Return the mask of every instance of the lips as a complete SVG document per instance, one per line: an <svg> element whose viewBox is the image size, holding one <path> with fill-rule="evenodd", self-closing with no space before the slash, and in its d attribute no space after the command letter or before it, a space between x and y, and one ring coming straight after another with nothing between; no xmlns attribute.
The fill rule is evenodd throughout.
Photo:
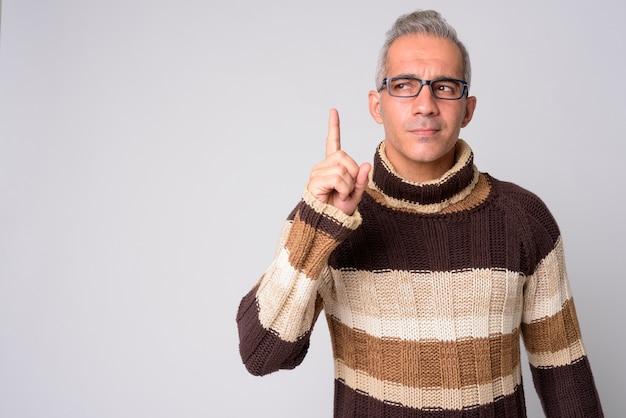
<svg viewBox="0 0 626 418"><path fill-rule="evenodd" d="M413 129L408 132L410 132L415 135L424 137L436 135L439 131L439 129L433 128L420 128L416 129Z"/></svg>

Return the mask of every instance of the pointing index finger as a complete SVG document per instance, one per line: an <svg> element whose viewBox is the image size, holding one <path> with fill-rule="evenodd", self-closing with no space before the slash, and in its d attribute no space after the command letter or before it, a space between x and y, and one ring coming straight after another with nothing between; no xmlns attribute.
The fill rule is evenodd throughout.
<svg viewBox="0 0 626 418"><path fill-rule="evenodd" d="M330 112L328 124L328 135L326 141L326 157L341 149L340 138L340 125L338 111L333 108Z"/></svg>

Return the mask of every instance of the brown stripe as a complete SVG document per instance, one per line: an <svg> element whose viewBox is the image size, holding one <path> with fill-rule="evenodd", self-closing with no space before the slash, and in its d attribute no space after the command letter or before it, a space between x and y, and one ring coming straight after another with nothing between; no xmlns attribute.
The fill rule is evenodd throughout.
<svg viewBox="0 0 626 418"><path fill-rule="evenodd" d="M309 278L314 280L319 278L320 273L326 264L327 258L333 248L338 245L337 241L327 234L317 230L307 223L302 221L299 215L296 215L287 240L285 246L289 253L289 261L292 267L304 274Z"/></svg>
<svg viewBox="0 0 626 418"><path fill-rule="evenodd" d="M392 221L382 206L371 203L372 196L368 195L364 197L365 204L359 209L363 219L361 226L344 240L330 259L330 265L335 268L375 271L382 270L437 271L452 271L472 269L490 269L507 270L531 275L535 270L537 265L550 251L533 254L530 264L523 247L529 237L526 220L507 216L506 210L502 210L494 205L485 210L472 212L471 218L461 218L453 214L435 217L423 216L417 217L413 214L396 212ZM553 251L555 243L548 234L538 235L537 240L543 239L542 246Z"/></svg>
<svg viewBox="0 0 626 418"><path fill-rule="evenodd" d="M342 221L331 214L322 212L328 208L320 202L312 202L312 204L316 204L320 206L319 208L312 207L306 201L301 201L297 207L298 211L293 217L294 219L299 219L315 229L323 232L331 236L342 237L353 232L353 229L351 229L342 223ZM338 217L340 210L335 209ZM346 219L351 219L347 215L343 214Z"/></svg>
<svg viewBox="0 0 626 418"><path fill-rule="evenodd" d="M336 250L330 260L331 267L337 268L374 271L381 270L447 271L471 268L504 269L530 276L534 274L537 267L555 247L559 239L558 227L544 204L534 195L510 183L504 183L485 175L491 189L487 198L490 203L480 206L480 210L456 212L443 216L417 215L394 210L392 219L386 205L373 202L374 196L365 194L359 208L363 223ZM440 249L437 253L433 253L434 248ZM443 238L448 245L442 245Z"/></svg>
<svg viewBox="0 0 626 418"><path fill-rule="evenodd" d="M604 416L588 359L585 357L571 365L554 368L540 368L530 367L537 392L543 401L543 405L546 416L553 417L574 417L597 418Z"/></svg>
<svg viewBox="0 0 626 418"><path fill-rule="evenodd" d="M562 310L555 315L530 324L522 324L522 333L526 347L530 353L556 352L567 348L581 339L581 335L574 304L573 300L569 299L563 306Z"/></svg>
<svg viewBox="0 0 626 418"><path fill-rule="evenodd" d="M274 372L280 369L292 369L299 365L303 360L309 345L310 331L297 341L293 342L284 341L272 331L264 328L259 321L258 308L255 297L258 286L257 284L241 301L236 318L238 327L240 343L239 348L242 361L249 372L254 375L263 375Z"/></svg>
<svg viewBox="0 0 626 418"><path fill-rule="evenodd" d="M378 338L348 327L332 316L329 320L329 325L333 339L333 348L336 358L342 361L349 367L355 370L361 370L380 380L398 383L404 386L422 388L440 387L450 389L458 389L469 386L487 384L499 378L510 375L519 364L519 334L517 330L511 334L481 339L467 339L453 342L445 341L409 341L397 339Z"/></svg>
<svg viewBox="0 0 626 418"><path fill-rule="evenodd" d="M506 415L513 417L526 417L523 386L518 386L512 394L497 398L492 402L480 405L467 406L460 410L433 408L422 410L408 407L397 403L379 400L354 390L340 381L335 381L335 402L334 417L343 417L373 418L388 417L419 418L456 418L461 417L468 418L491 417L502 417Z"/></svg>

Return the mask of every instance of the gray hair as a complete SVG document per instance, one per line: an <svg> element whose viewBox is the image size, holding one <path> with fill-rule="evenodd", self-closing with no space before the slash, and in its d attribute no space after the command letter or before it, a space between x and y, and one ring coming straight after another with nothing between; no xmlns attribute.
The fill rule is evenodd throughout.
<svg viewBox="0 0 626 418"><path fill-rule="evenodd" d="M412 13L400 16L386 35L386 39L383 45L378 62L376 74L376 84L377 88L381 86L386 73L388 53L391 44L401 36L411 34L426 34L437 37L449 39L457 45L461 52L464 71L464 79L469 85L471 81L471 66L468 52L465 46L458 38L455 30L438 12L431 10L423 11L419 10Z"/></svg>

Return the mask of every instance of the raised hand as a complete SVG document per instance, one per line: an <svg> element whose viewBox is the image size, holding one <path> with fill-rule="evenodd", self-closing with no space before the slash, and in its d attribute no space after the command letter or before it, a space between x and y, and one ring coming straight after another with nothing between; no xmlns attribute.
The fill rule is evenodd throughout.
<svg viewBox="0 0 626 418"><path fill-rule="evenodd" d="M331 109L328 124L328 135L326 141L326 155L325 160L313 167L307 188L319 201L332 205L349 215L354 213L367 185L369 171L371 167L369 163L364 163L359 166L352 158L341 149L339 116L336 109Z"/></svg>

